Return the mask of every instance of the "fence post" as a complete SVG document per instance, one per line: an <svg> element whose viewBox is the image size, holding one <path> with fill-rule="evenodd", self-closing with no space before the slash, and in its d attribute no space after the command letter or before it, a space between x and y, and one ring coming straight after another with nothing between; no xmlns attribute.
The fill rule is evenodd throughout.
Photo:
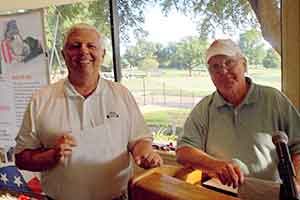
<svg viewBox="0 0 300 200"><path fill-rule="evenodd" d="M193 106L195 103L195 97L194 92L192 92L192 96Z"/></svg>
<svg viewBox="0 0 300 200"><path fill-rule="evenodd" d="M164 105L166 105L166 95L165 86L165 82L163 82L163 93L164 101Z"/></svg>
<svg viewBox="0 0 300 200"><path fill-rule="evenodd" d="M152 91L151 93L151 100L153 106L154 104L154 99Z"/></svg>
<svg viewBox="0 0 300 200"><path fill-rule="evenodd" d="M144 96L143 94L144 98L144 105L146 105L146 94L145 81L145 77L143 77L143 90Z"/></svg>
<svg viewBox="0 0 300 200"><path fill-rule="evenodd" d="M172 124L172 134L174 134L175 136L176 132L176 123L174 122L172 122L171 126Z"/></svg>
<svg viewBox="0 0 300 200"><path fill-rule="evenodd" d="M182 89L180 89L180 105L182 105Z"/></svg>

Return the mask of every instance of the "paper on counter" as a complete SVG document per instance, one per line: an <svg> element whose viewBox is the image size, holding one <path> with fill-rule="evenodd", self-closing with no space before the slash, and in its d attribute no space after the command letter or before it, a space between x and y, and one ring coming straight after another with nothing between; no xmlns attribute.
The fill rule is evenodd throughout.
<svg viewBox="0 0 300 200"><path fill-rule="evenodd" d="M268 181L260 179L249 177L245 177L245 182L239 187L238 192L238 197L242 199L243 200L279 200L280 185L281 184L273 181Z"/></svg>
<svg viewBox="0 0 300 200"><path fill-rule="evenodd" d="M203 183L202 184L202 185L207 186L212 189L216 189L218 191L224 191L224 193L230 193L234 195L237 195L240 199L245 200L279 200L279 198L280 184L272 181L268 181L260 179L249 177L245 177L245 182L238 188L234 188L230 186L224 185L216 178L213 178Z"/></svg>
<svg viewBox="0 0 300 200"><path fill-rule="evenodd" d="M222 191L229 192L235 194L239 193L237 188L233 188L233 187L222 184L219 179L215 178L212 178L210 179L209 180L202 183L203 186L208 186L213 189L214 188L215 188Z"/></svg>

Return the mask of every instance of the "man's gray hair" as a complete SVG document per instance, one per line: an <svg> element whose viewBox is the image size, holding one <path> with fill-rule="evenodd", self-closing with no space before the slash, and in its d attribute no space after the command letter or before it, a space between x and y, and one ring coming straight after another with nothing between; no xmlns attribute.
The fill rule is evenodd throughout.
<svg viewBox="0 0 300 200"><path fill-rule="evenodd" d="M93 26L89 24L83 23L78 23L73 25L65 32L64 37L63 44L63 48L64 48L67 42L70 35L76 30L90 30L95 31L99 38L100 47L101 49L105 49L105 46L104 41L101 34L96 28L96 27Z"/></svg>

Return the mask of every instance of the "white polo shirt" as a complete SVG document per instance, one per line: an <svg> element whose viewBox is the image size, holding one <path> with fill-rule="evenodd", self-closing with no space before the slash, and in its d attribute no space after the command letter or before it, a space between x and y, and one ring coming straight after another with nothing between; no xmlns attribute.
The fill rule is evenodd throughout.
<svg viewBox="0 0 300 200"><path fill-rule="evenodd" d="M133 97L125 87L118 83L99 78L97 89L86 99L79 94L73 87L67 79L43 88L34 94L26 112L24 116L23 123L16 140L17 144L16 149L17 153L25 149L52 148L57 137L66 132L70 132L77 140L78 146L74 148L71 157L64 163L60 163L54 168L50 170L42 172L42 184L44 192L55 199L60 200L72 199L73 200L81 200L86 199L90 200L109 199L118 195L127 188L127 184L131 171L129 155L128 151L136 140L143 138L151 138L151 134L147 128L142 115Z"/></svg>

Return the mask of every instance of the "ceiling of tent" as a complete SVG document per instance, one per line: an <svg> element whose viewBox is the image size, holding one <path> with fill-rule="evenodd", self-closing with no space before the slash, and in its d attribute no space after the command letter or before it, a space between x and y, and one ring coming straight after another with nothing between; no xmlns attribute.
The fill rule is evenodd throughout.
<svg viewBox="0 0 300 200"><path fill-rule="evenodd" d="M51 5L60 5L74 3L81 1L83 0L0 0L0 12L13 11L20 9L35 9L40 8L47 7ZM84 0L86 1L88 0Z"/></svg>

